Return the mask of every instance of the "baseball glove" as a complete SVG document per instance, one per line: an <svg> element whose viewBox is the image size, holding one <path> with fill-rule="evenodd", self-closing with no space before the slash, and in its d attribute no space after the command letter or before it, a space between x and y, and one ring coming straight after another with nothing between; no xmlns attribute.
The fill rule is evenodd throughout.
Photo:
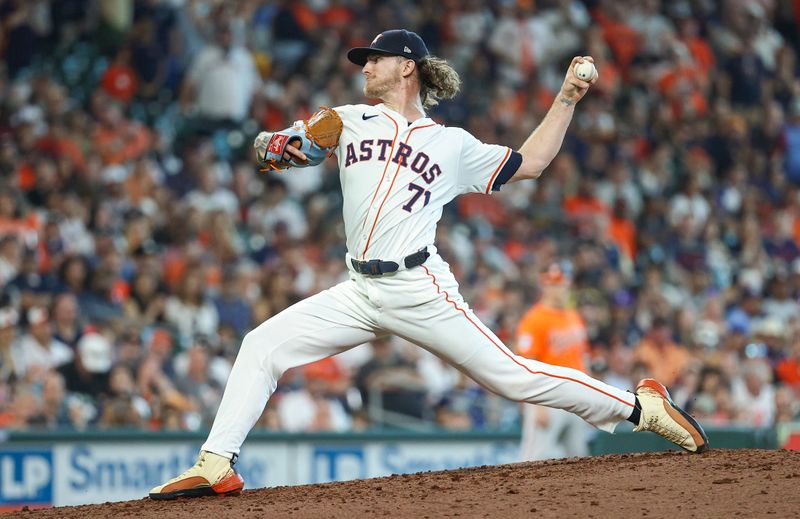
<svg viewBox="0 0 800 519"><path fill-rule="evenodd" d="M293 126L279 132L261 132L255 140L254 144L259 161L262 165L262 171L279 170L287 169L292 166L301 167L317 165L332 154L332 150L338 143L342 130L343 125L340 117L335 110L323 106L319 111L312 115L308 120L295 122ZM306 160L302 161L284 154L288 144L292 144L306 156Z"/></svg>

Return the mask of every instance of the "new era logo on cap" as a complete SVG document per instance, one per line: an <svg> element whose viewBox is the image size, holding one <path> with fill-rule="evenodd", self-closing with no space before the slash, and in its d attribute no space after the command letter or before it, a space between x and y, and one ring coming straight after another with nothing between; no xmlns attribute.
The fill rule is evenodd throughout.
<svg viewBox="0 0 800 519"><path fill-rule="evenodd" d="M429 55L429 52L424 42L420 36L414 32L403 29L385 31L376 36L369 47L359 47L351 49L348 53L347 56L350 61L358 65L364 66L367 61L367 57L371 54L377 54L401 56L412 60L417 61Z"/></svg>

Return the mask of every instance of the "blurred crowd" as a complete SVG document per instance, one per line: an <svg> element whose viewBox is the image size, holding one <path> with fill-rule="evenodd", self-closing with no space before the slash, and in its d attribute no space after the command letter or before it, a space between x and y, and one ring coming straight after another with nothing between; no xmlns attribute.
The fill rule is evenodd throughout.
<svg viewBox="0 0 800 519"><path fill-rule="evenodd" d="M579 106L561 153L538 181L519 183L493 197L466 195L446 207L436 241L477 315L513 349L517 321L537 298L537 273L552 260L570 261L574 274L574 303L590 330L592 375L628 389L642 376L657 376L703 424L766 427L799 419L800 405L800 3L796 0L446 0L439 2L349 0L275 1L247 0L0 0L0 417L2 429L135 427L151 430L199 430L210 425L241 339L247 331L286 307L345 278L341 196L335 162L278 174L258 172L251 142L260 129L281 129L325 106L363 102L361 70L343 57L347 48L366 45L382 30L403 27L419 32L433 53L449 60L464 80L461 96L437 106L430 115L441 123L463 127L484 141L519 147L548 109L573 55L593 55L601 79ZM420 428L499 429L518 427L518 406L489 394L439 359L397 338L388 338L287 373L256 428L288 431L355 430L384 425Z"/></svg>

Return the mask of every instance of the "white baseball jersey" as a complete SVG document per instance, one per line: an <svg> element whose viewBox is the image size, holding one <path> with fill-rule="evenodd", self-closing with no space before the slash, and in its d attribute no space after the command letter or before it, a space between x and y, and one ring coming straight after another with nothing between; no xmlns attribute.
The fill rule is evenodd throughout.
<svg viewBox="0 0 800 519"><path fill-rule="evenodd" d="M488 193L497 190L511 178L521 164L521 155L507 147L482 143L463 129L445 127L428 118L418 119L409 124L405 117L382 104L375 105L342 105L336 109L343 122L343 129L336 153L338 159L344 202L343 214L348 252L353 257L360 259L398 260L434 242L436 224L441 217L443 206L460 194L473 192Z"/></svg>

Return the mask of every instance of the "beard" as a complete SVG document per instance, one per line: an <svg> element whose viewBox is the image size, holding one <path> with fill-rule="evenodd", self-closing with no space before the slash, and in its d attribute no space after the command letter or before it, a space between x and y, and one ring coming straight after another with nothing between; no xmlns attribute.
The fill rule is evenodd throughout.
<svg viewBox="0 0 800 519"><path fill-rule="evenodd" d="M397 88L399 85L401 79L399 75L387 77L380 80L374 79L365 83L363 89L364 95L369 98L378 99L383 99L386 93Z"/></svg>

